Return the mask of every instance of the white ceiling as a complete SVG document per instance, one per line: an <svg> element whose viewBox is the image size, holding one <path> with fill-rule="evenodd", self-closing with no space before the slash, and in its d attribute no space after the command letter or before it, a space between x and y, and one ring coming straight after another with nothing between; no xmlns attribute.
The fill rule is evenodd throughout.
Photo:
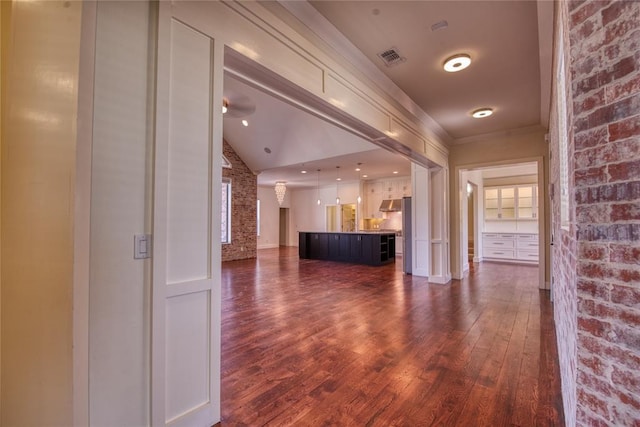
<svg viewBox="0 0 640 427"><path fill-rule="evenodd" d="M543 1L477 1L310 1L313 23L331 27L340 39L340 46L359 50L367 68L376 72L398 87L443 128L449 143L478 135L546 125L550 65L552 9ZM336 179L336 165L344 175L350 170L357 179L356 163L363 163L361 172L369 175L369 179L390 176L395 169L401 175L409 175L410 163L398 155L390 153L336 126L226 75L224 87L225 96L233 100L245 95L257 108L247 118L249 127L242 126L239 118L226 115L224 121L224 136L250 168L258 173L259 185L272 185L278 180L286 180L289 187L316 186L316 169L322 168L320 185ZM472 59L471 67L456 73L447 73L442 70L443 61L454 53L468 53ZM377 56L378 52L395 47L407 60L389 69ZM487 119L472 119L469 112L481 107L492 107L495 113ZM285 13L301 6L299 2L281 2L270 7ZM442 19L448 22L447 28L432 31L431 26ZM310 22L302 22L314 30L318 27ZM333 46L332 41L325 34L325 41Z"/></svg>

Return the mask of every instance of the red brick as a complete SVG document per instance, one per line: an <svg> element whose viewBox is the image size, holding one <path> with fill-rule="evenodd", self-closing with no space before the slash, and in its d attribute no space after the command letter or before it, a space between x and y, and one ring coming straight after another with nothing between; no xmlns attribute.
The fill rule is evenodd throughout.
<svg viewBox="0 0 640 427"><path fill-rule="evenodd" d="M607 0L608 1L594 2L588 2L582 7L576 10L571 13L571 25L575 26L583 22L592 16L606 6L611 1Z"/></svg>
<svg viewBox="0 0 640 427"><path fill-rule="evenodd" d="M606 26L605 31L605 36L604 41L607 45L620 39L621 39L630 32L640 27L640 17L638 11L640 10L636 4L634 8L635 1L629 1L630 5L632 8L629 13L609 25Z"/></svg>
<svg viewBox="0 0 640 427"><path fill-rule="evenodd" d="M605 265L601 263L597 263L580 260L578 264L577 271L578 277L585 277L591 279L604 279L607 273Z"/></svg>
<svg viewBox="0 0 640 427"><path fill-rule="evenodd" d="M627 286L618 285L614 285L611 290L610 297L612 302L618 304L631 308L640 309L640 289Z"/></svg>
<svg viewBox="0 0 640 427"><path fill-rule="evenodd" d="M608 124L608 130L610 137L610 141L612 142L628 138L634 136L640 135L640 116L634 116L615 123ZM634 144L638 145L640 144L637 140ZM637 80L640 82L640 79Z"/></svg>
<svg viewBox="0 0 640 427"><path fill-rule="evenodd" d="M614 222L621 221L640 220L640 204L636 203L619 204L611 205L611 210L610 219Z"/></svg>
<svg viewBox="0 0 640 427"><path fill-rule="evenodd" d="M604 126L597 128L582 132L575 135L574 140L574 146L576 151L582 150L588 148L606 144L609 140L609 130L608 126Z"/></svg>
<svg viewBox="0 0 640 427"><path fill-rule="evenodd" d="M577 413L577 425L581 427L611 427L609 423L589 412L585 408L581 407L581 402L578 402Z"/></svg>
<svg viewBox="0 0 640 427"><path fill-rule="evenodd" d="M608 247L602 244L588 243L583 243L579 245L579 258L584 259L598 261L602 261L606 259L608 251Z"/></svg>
<svg viewBox="0 0 640 427"><path fill-rule="evenodd" d="M599 204L594 205L580 205L576 207L576 221L583 224L594 223L603 223L610 222L609 219L611 215L609 205Z"/></svg>
<svg viewBox="0 0 640 427"><path fill-rule="evenodd" d="M611 378L614 384L618 384L623 385L624 389L629 391L635 394L640 394L640 378L637 374L637 372L630 372L626 370L621 369L615 365L613 365L613 371L611 374Z"/></svg>
<svg viewBox="0 0 640 427"><path fill-rule="evenodd" d="M640 159L620 163L610 164L607 167L610 178L609 181L623 181L640 178Z"/></svg>
<svg viewBox="0 0 640 427"><path fill-rule="evenodd" d="M598 319L590 318L578 317L578 330L584 332L596 337L602 338L606 338L611 329L611 325Z"/></svg>
<svg viewBox="0 0 640 427"><path fill-rule="evenodd" d="M640 265L640 247L632 247L628 245L610 245L610 261L616 263L620 263L636 265Z"/></svg>
<svg viewBox="0 0 640 427"><path fill-rule="evenodd" d="M610 359L614 362L619 364L627 369L634 371L640 370L640 356L636 354L631 353L626 349L614 344L592 336L584 334L580 334L578 337L579 348L592 352L599 355L605 359Z"/></svg>
<svg viewBox="0 0 640 427"><path fill-rule="evenodd" d="M617 269L607 269L607 274L612 278L622 282L631 283L637 283L640 287L640 270L628 269Z"/></svg>
<svg viewBox="0 0 640 427"><path fill-rule="evenodd" d="M574 12L580 7L588 1L584 0L570 0L568 3L568 7L569 11Z"/></svg>
<svg viewBox="0 0 640 427"><path fill-rule="evenodd" d="M621 17L625 17L632 13L632 9L633 5L629 4L633 2L618 1L611 4L608 8L603 3L602 17L602 25L605 26ZM599 2L595 2L598 4L602 4Z"/></svg>
<svg viewBox="0 0 640 427"><path fill-rule="evenodd" d="M246 165L227 142L223 140L223 153L230 162L233 168L223 168L222 175L232 180L231 207L232 211L231 220L231 243L222 245L221 260L226 261L251 258L257 257L257 216L256 212L257 204L257 179L255 175Z"/></svg>
<svg viewBox="0 0 640 427"><path fill-rule="evenodd" d="M623 347L625 347L629 350L636 353L640 352L640 332L637 328L623 327L616 324L608 333L611 335L608 337L610 342L618 344Z"/></svg>
<svg viewBox="0 0 640 427"><path fill-rule="evenodd" d="M575 194L575 200L578 205L583 204L605 203L611 202L634 201L640 199L640 182L633 182L622 182L603 185L597 187L577 188Z"/></svg>
<svg viewBox="0 0 640 427"><path fill-rule="evenodd" d="M598 358L593 355L586 356L584 355L579 355L578 361L582 366L578 366L578 379L580 383L591 390L591 391L603 396L610 397L612 393L611 387L601 378L605 377L608 365ZM591 369L590 365L593 365L595 369ZM583 368L587 367L591 372Z"/></svg>
<svg viewBox="0 0 640 427"><path fill-rule="evenodd" d="M605 95L603 101L609 103L614 102L625 97L632 96L640 93L640 76L637 76L629 80L615 83L610 85L605 88Z"/></svg>
<svg viewBox="0 0 640 427"><path fill-rule="evenodd" d="M617 312L613 307L603 304L591 299L586 299L579 296L578 303L578 311L580 315L585 315L596 318L605 319L609 319L613 320L617 318Z"/></svg>
<svg viewBox="0 0 640 427"><path fill-rule="evenodd" d="M620 242L625 241L634 242L640 239L640 224L632 224L618 223L620 224L602 225L582 225L578 227L577 237L579 241L588 241L592 242L599 241Z"/></svg>
<svg viewBox="0 0 640 427"><path fill-rule="evenodd" d="M589 75L576 82L573 87L574 97L579 97L594 90L605 86L613 81L621 78L637 70L636 60L632 55L621 59L607 69L597 71L595 74ZM577 74L577 77L582 77L582 74ZM576 117L580 114L576 113Z"/></svg>
<svg viewBox="0 0 640 427"><path fill-rule="evenodd" d="M576 170L574 174L574 182L576 186L587 186L596 184L605 183L607 179L605 171L606 167L604 166L586 169Z"/></svg>
<svg viewBox="0 0 640 427"><path fill-rule="evenodd" d="M616 318L621 321L625 324L635 328L640 328L640 311L629 309L625 307L620 308L616 307Z"/></svg>
<svg viewBox="0 0 640 427"><path fill-rule="evenodd" d="M593 412L598 414L604 418L609 418L609 412L607 403L599 397L587 392L582 388L578 390L578 404L586 406L588 408Z"/></svg>
<svg viewBox="0 0 640 427"><path fill-rule="evenodd" d="M603 88L598 91L580 100L574 102L573 110L575 115L579 115L579 114L593 110L594 108L603 106L605 102L605 89Z"/></svg>
<svg viewBox="0 0 640 427"><path fill-rule="evenodd" d="M600 126L621 120L635 115L640 114L640 97L629 97L605 106L594 111L587 116L576 121L575 128L576 133L589 129L595 128Z"/></svg>
<svg viewBox="0 0 640 427"><path fill-rule="evenodd" d="M636 30L625 39L619 40L614 44L607 46L604 51L605 57L611 61L617 59L622 55L640 50L640 30Z"/></svg>

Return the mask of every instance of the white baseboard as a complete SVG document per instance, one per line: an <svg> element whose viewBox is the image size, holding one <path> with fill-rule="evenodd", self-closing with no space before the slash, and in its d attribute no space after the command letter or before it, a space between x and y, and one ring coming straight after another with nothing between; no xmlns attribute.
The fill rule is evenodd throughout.
<svg viewBox="0 0 640 427"><path fill-rule="evenodd" d="M427 280L431 283L442 284L446 284L450 282L451 281L451 277L452 276L449 275L445 276L429 276Z"/></svg>
<svg viewBox="0 0 640 427"><path fill-rule="evenodd" d="M476 263L482 262L482 257L473 257L473 262Z"/></svg>
<svg viewBox="0 0 640 427"><path fill-rule="evenodd" d="M263 249L267 249L278 248L279 246L279 244L260 244L262 245L257 245L257 248L258 250Z"/></svg>

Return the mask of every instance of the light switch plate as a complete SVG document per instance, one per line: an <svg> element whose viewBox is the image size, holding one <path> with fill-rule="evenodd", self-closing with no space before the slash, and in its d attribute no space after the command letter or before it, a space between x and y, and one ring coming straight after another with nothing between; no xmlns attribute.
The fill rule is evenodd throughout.
<svg viewBox="0 0 640 427"><path fill-rule="evenodd" d="M151 257L151 247L152 249L151 240L151 234L135 234L134 237L134 259L145 259Z"/></svg>

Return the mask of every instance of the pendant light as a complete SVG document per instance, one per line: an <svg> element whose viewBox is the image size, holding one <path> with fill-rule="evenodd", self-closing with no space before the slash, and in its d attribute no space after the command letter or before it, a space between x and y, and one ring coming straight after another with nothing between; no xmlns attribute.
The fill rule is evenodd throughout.
<svg viewBox="0 0 640 427"><path fill-rule="evenodd" d="M339 181L341 180L339 176L339 170L340 166L336 166L336 204L339 205L340 205L339 191Z"/></svg>
<svg viewBox="0 0 640 427"><path fill-rule="evenodd" d="M317 205L319 206L321 205L321 201L319 191L319 174L321 170L322 169L317 169Z"/></svg>

